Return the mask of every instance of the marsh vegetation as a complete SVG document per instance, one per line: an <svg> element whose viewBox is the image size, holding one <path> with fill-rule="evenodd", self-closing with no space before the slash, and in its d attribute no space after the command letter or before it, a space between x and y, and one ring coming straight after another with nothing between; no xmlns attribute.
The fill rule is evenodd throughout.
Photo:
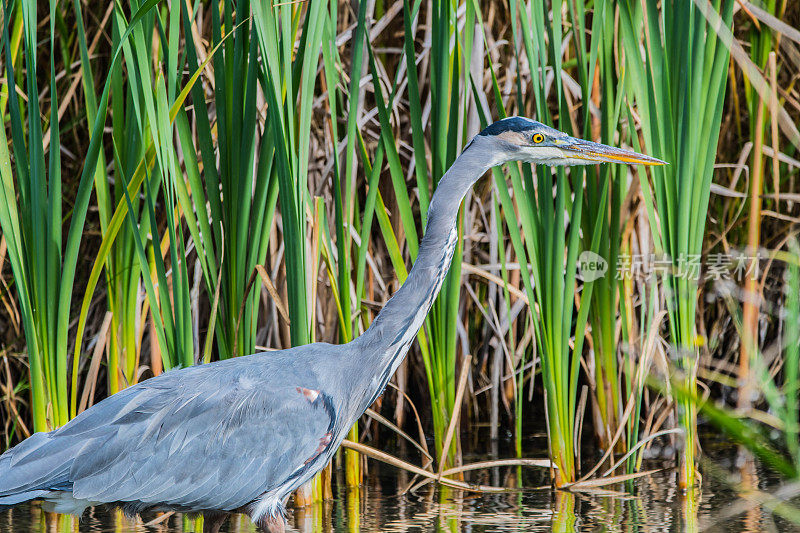
<svg viewBox="0 0 800 533"><path fill-rule="evenodd" d="M120 3L15 0L2 7L0 169L0 411L3 448L63 424L106 396L170 369L319 341L345 343L360 335L404 279L418 252L431 196L439 179L475 134L498 117L528 116L577 137L635 149L671 163L663 167L587 166L564 170L513 164L494 169L465 200L459 213L459 244L443 289L393 383L351 432L348 443L331 468L294 496L297 505L313 504L362 483L373 457L417 476L402 487L505 490L525 485L532 469L559 490L637 492L646 471L665 468L678 481L684 527L695 529L702 476L790 520L800 521L792 502L800 473L800 179L800 92L800 5L784 0L552 0L548 1L310 0L304 2L152 0ZM703 453L702 428L713 428L742 446L740 468ZM512 461L515 475L484 477L466 452Z"/></svg>

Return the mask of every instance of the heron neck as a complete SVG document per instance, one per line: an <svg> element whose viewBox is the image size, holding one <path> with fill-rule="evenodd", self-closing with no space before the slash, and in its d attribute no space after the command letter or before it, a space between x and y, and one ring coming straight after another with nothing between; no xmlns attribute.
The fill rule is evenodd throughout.
<svg viewBox="0 0 800 533"><path fill-rule="evenodd" d="M459 157L441 179L430 203L425 234L420 244L416 260L403 285L389 300L364 334L356 340L361 353L378 359L377 364L381 370L377 377L378 387L376 394L380 393L408 351L409 347L422 325L441 288L445 277L450 267L458 236L456 224L460 204L470 188L494 163L486 154L484 150L476 149L474 142ZM363 368L376 368L372 364Z"/></svg>

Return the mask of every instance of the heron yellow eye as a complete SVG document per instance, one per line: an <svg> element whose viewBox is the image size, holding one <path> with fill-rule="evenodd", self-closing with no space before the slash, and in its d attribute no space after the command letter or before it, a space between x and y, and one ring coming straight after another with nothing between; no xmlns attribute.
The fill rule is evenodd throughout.
<svg viewBox="0 0 800 533"><path fill-rule="evenodd" d="M533 143L538 144L544 141L544 135L540 133L537 133L533 135L532 140Z"/></svg>

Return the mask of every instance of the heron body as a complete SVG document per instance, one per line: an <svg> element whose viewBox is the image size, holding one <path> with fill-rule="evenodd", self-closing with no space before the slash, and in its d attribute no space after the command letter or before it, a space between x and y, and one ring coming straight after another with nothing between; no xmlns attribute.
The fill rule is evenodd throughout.
<svg viewBox="0 0 800 533"><path fill-rule="evenodd" d="M215 532L228 512L246 512L262 529L284 531L284 502L294 490L324 468L350 428L382 392L418 332L444 281L457 243L456 219L461 201L471 187L490 167L515 160L546 164L590 164L607 161L658 164L662 161L631 152L575 139L532 120L516 117L496 122L477 135L442 178L430 202L427 227L415 263L402 287L393 295L365 333L344 346L318 343L170 371L128 388L96 404L59 429L46 433L37 433L0 456L0 507L39 498L53 511L80 514L88 505L113 504L133 515L146 510L169 510L206 515L206 530Z"/></svg>

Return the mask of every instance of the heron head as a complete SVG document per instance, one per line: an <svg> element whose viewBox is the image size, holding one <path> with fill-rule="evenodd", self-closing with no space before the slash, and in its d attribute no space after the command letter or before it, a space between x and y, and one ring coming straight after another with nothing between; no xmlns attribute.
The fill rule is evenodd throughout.
<svg viewBox="0 0 800 533"><path fill-rule="evenodd" d="M665 161L634 152L572 137L564 133L538 122L522 117L510 117L495 122L484 129L479 135L494 142L505 161L522 161L532 163L550 165L584 165L608 162L654 165L665 165Z"/></svg>

